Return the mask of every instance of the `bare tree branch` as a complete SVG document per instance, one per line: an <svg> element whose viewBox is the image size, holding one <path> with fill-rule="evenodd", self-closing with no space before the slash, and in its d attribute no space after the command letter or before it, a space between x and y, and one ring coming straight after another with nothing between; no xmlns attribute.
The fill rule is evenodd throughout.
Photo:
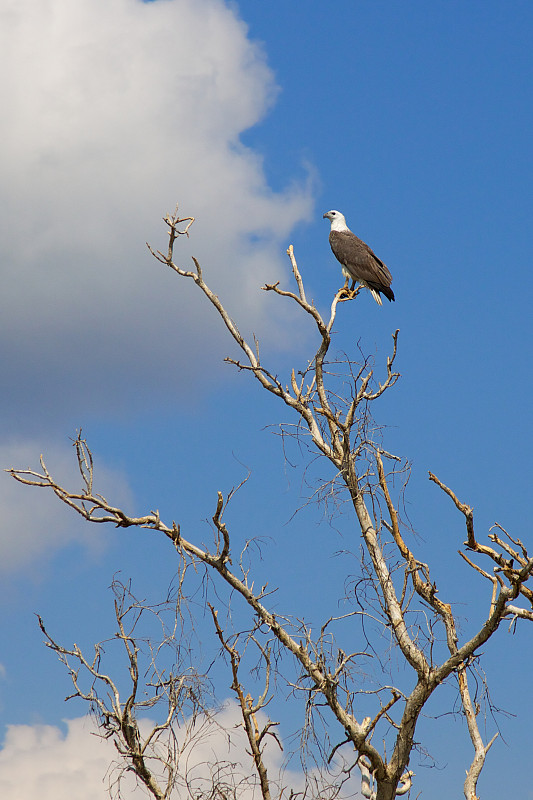
<svg viewBox="0 0 533 800"><path fill-rule="evenodd" d="M208 546L183 533L176 521L164 522L156 509L138 518L113 505L95 491L94 459L80 430L74 442L82 490L66 489L52 477L41 455L40 469L8 469L19 483L48 489L87 521L156 531L168 538L183 564L203 565L208 585L225 586L231 596L239 598L253 621L243 630L227 630L205 591L217 638L230 666L232 682L263 800L276 796L264 759L266 737L276 738L271 721L262 724L258 715L271 700L272 675L275 670L293 696L303 703L304 717L300 727L304 751L312 739L327 771L349 748L352 755L326 789L329 800L334 800L353 770L360 770L362 795L373 800L391 800L410 791L414 774L408 767L417 743L414 736L427 701L450 675L457 680L460 702L474 750L464 786L465 800L477 800L477 782L494 737L485 745L478 727L478 706L468 687L468 670L478 658L479 648L496 633L502 620L533 620L533 592L528 584L533 570L533 561L523 543L497 524L489 533L490 546L476 540L472 509L431 472L430 479L451 499L466 521L466 550L494 563L492 574L461 552L464 563L492 585L489 613L468 641L460 641L451 603L440 598L428 564L422 563L409 543L409 529L399 512L403 488L397 489L398 479L405 484L405 464L381 446L382 432L372 419L371 406L397 383L398 329L393 334L392 352L386 359L382 381L376 380L376 368L370 359L332 354L332 334L340 303L358 296L341 289L334 297L326 320L308 299L292 245L288 250L296 291L279 287L279 282L262 286L265 291L293 302L311 323L317 339L312 357L283 377L261 361L259 341L247 342L217 295L206 283L199 260L193 258L194 269L184 269L175 262L175 243L190 230L194 217L179 217L178 208L164 218L170 240L166 252L150 249L155 259L197 286L222 320L240 355L225 360L252 375L260 387L280 399L294 417L281 425L282 436L293 436L326 464L328 476L312 497L332 495L353 509L354 539L361 542L360 573L353 595L356 611L329 617L316 631L305 619L290 620L268 607L270 591L265 584L256 591L247 553L248 544L233 566L231 535L225 513L230 496L219 492L212 518L214 541ZM96 709L103 734L113 737L120 754L154 797L167 799L178 778L176 737L162 759L164 786L151 769L152 751L171 730L186 701L198 716L204 708L187 672L158 673L152 659L155 693L148 701L139 701L139 643L124 621L134 606L124 608L124 599L116 605L118 635L127 657L132 691L125 701L120 698L116 681L100 670L101 650L97 644L94 661L87 660L76 645L69 650L57 645L39 622L49 645L69 667L76 693ZM376 689L357 671L364 658L382 665L383 641L374 646L366 626L377 627L404 661L413 688L407 693L380 678ZM262 687L256 700L246 691L241 658L248 647L258 651ZM167 717L143 737L136 712L164 696L168 705ZM223 771L213 774L209 797L223 798L238 790ZM350 647L341 648L335 641L335 629L347 627ZM81 669L92 678L90 689L82 689L78 677ZM181 776L195 800L204 796ZM94 687L104 685L109 693L105 702ZM532 608L522 608L515 603L518 597ZM363 717L362 699L371 713Z"/></svg>

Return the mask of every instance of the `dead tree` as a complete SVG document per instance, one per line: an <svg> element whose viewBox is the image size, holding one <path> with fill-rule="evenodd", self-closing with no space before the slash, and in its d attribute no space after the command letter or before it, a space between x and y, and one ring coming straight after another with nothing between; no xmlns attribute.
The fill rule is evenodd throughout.
<svg viewBox="0 0 533 800"><path fill-rule="evenodd" d="M358 607L343 617L354 619L371 618L388 636L409 669L412 683L408 690L383 682L374 689L366 687L355 667L369 651L355 627L349 649L339 647L330 632L338 620L327 619L316 636L303 620L296 624L269 610L267 587L257 590L248 568L232 553L230 535L224 516L228 498L219 493L213 518L215 537L210 549L184 534L176 522L162 520L156 511L137 518L110 503L93 489L93 458L80 434L75 443L83 487L77 492L57 484L41 456L41 470L9 470L17 481L49 489L88 521L157 531L166 536L181 558L193 564L203 564L212 579L228 586L251 612L253 623L246 632L226 632L215 608L211 608L215 633L228 660L260 792L264 800L287 794L288 788L271 784L264 760L264 745L275 736L272 722L258 723L258 712L267 706L273 646L297 667L290 687L305 698L305 717L302 721L302 738L318 737L314 728L315 714L328 712L328 734L317 748L326 767L342 753L344 774L328 787L331 798L355 767L360 771L362 796L376 800L390 800L409 791L415 776L409 765L416 743L415 732L426 702L447 679L455 679L473 750L464 785L465 800L477 800L477 781L495 736L484 742L478 726L479 707L469 688L469 672L483 644L496 633L503 619L533 620L533 594L528 584L533 568L533 561L523 543L498 526L489 535L490 545L479 543L474 532L473 511L433 474L429 478L450 498L465 519L467 536L461 557L492 586L486 616L471 639L461 641L450 602L440 598L428 565L417 559L398 511L398 493L393 479L401 460L386 450L372 425L371 405L395 385L398 330L393 334L392 351L386 360L381 383L377 382L369 360L332 356L331 337L342 292L334 297L327 320L308 299L291 245L288 252L296 285L295 291L284 290L277 282L262 289L296 304L316 328L319 345L311 359L283 380L261 360L258 341L247 342L220 300L205 281L200 264L193 257L194 269L184 269L175 262L175 244L180 235L187 234L194 218L180 218L177 211L164 219L170 235L167 252L151 251L155 258L184 279L192 281L219 315L242 355L225 360L247 373L291 411L294 421L283 427L284 434L306 439L312 450L329 461L331 472L330 491L343 494L353 508L354 534L363 541L362 563L364 594L356 587ZM252 642L259 651L265 686L258 699L247 693L239 667L242 649ZM137 758L138 744L119 732L122 723L115 721L113 730L131 767L157 798L144 771L146 764ZM356 710L364 701L369 713L363 717ZM63 658L68 654L49 641ZM492 573L477 562L492 564ZM133 646L126 636L125 647Z"/></svg>

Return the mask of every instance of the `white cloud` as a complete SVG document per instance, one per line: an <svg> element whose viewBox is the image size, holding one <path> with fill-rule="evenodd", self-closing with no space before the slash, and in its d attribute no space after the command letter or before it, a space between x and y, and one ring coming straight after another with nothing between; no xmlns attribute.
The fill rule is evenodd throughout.
<svg viewBox="0 0 533 800"><path fill-rule="evenodd" d="M112 743L103 741L90 733L95 730L93 722L88 717L67 721L67 732L64 737L58 727L47 725L18 725L8 726L5 742L0 754L0 796L14 800L29 800L37 797L41 800L59 800L75 798L79 800L109 800L105 778L110 762L114 756Z"/></svg>
<svg viewBox="0 0 533 800"><path fill-rule="evenodd" d="M238 313L243 323L261 331L264 321L262 283L278 279L285 268L283 253L291 227L311 213L310 187L288 183L286 191L272 192L265 179L260 155L239 144L240 133L261 120L275 97L276 88L261 48L248 39L246 27L222 0L79 0L74 4L56 0L5 0L0 11L0 68L3 110L0 122L0 172L2 292L0 296L0 335L9 345L2 356L4 376L10 383L10 399L31 409L40 404L85 407L93 403L135 405L145 386L172 362L172 374L160 380L168 391L196 371L195 358L213 327L200 297L148 256L145 240L163 249L167 237L160 217L180 201L182 213L197 216L191 240L178 242L179 259L189 265L191 252L200 257L211 283Z"/></svg>
<svg viewBox="0 0 533 800"><path fill-rule="evenodd" d="M27 439L0 446L0 506L2 510L0 526L0 570L6 572L37 564L42 565L44 559L48 558L58 549L72 543L78 544L95 555L105 544L109 537L109 531L100 526L87 524L71 510L60 502L50 490L23 486L2 470L12 467L23 469L39 469L39 454L44 453L46 465L53 477L67 487L81 488L81 480L72 446ZM98 461L96 473L97 483L94 490L127 508L132 508L132 496L124 477Z"/></svg>
<svg viewBox="0 0 533 800"><path fill-rule="evenodd" d="M67 733L52 725L9 725L3 747L0 751L0 796L14 800L64 800L104 800L109 797L107 791L109 784L115 782L118 776L116 750L111 741L103 741L94 735L95 725L91 718L84 717L66 721ZM247 775L253 774L249 756L246 752L246 742L235 703L231 702L217 715L217 722L203 727L201 739L181 754L180 763L182 770L186 768L189 778L198 789L209 784L211 770L225 771L228 780L240 773L239 763ZM124 797L147 797L147 792L136 786L132 776L125 776L120 783ZM254 793L241 783L239 795L244 800L252 800ZM271 769L279 771L279 757L269 758ZM226 771L223 767L224 762L229 765ZM148 722L141 727L150 728Z"/></svg>
<svg viewBox="0 0 533 800"><path fill-rule="evenodd" d="M94 735L96 729L93 718L82 717L65 722L66 732L53 725L9 725L0 756L0 796L15 800L70 800L105 800L109 785L116 791L120 765L112 741L104 741ZM181 796L179 785L186 772L190 789L200 796L209 796L214 774L220 781L235 782L241 800L257 800L261 795L256 779L239 711L235 701L227 701L221 710L196 728L190 728L188 719L178 733L180 752L178 783L172 797ZM272 790L280 794L282 787L290 791L305 793L306 778L300 767L300 754L294 771L283 767L287 755L272 738L267 738L263 755ZM339 761L337 778L312 768L308 773L314 796L329 796L328 787L342 780L343 785L338 794L339 799L359 797L358 773L349 779L342 772ZM147 792L136 784L130 773L120 779L124 797L147 797ZM141 722L141 730L148 732L153 725L148 719ZM267 721L261 712L256 716L260 727ZM185 730L191 735L185 747ZM151 761L152 769L157 776L156 763Z"/></svg>

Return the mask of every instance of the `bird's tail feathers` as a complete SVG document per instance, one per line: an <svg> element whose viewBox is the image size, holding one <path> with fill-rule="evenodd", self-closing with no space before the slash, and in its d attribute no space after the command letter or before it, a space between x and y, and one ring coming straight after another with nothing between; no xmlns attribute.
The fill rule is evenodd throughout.
<svg viewBox="0 0 533 800"><path fill-rule="evenodd" d="M378 305L382 306L382 300L380 295L377 291L370 287L368 287L374 299Z"/></svg>

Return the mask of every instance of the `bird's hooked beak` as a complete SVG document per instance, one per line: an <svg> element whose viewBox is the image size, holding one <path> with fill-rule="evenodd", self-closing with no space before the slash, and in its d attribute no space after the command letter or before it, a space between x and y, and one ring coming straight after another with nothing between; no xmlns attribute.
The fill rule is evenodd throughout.
<svg viewBox="0 0 533 800"><path fill-rule="evenodd" d="M329 220L329 212L325 212L323 215L323 218L328 218Z"/></svg>

